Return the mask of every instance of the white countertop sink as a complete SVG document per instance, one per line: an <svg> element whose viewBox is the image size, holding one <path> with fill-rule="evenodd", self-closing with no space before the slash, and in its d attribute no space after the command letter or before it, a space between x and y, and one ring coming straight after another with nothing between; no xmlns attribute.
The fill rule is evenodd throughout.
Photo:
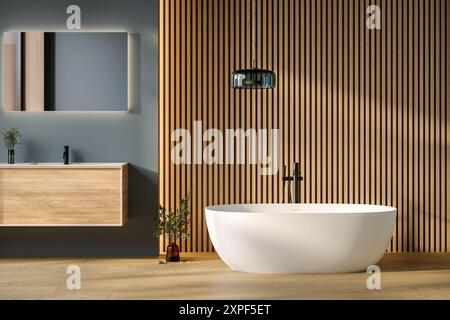
<svg viewBox="0 0 450 320"><path fill-rule="evenodd" d="M16 163L14 164L0 163L0 168L112 168L116 167L119 168L127 165L127 163L111 163L105 162L91 163L87 162L79 163L71 163L67 165L62 163L42 162L31 162L29 163Z"/></svg>

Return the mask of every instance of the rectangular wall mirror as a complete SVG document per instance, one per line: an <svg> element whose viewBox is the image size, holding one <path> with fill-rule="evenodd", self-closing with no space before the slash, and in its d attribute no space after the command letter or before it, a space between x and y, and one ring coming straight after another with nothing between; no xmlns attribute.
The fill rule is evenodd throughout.
<svg viewBox="0 0 450 320"><path fill-rule="evenodd" d="M128 33L120 32L5 32L3 36L3 104L6 111L30 111L34 112L53 111L128 111Z"/></svg>

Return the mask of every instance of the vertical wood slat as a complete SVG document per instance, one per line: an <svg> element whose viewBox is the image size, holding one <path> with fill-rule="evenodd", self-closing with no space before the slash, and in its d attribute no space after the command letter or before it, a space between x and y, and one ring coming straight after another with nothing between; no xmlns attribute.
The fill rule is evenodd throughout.
<svg viewBox="0 0 450 320"><path fill-rule="evenodd" d="M446 93L450 91L450 65L448 62L449 55L448 51L448 47L450 40L450 26L445 18L449 16L450 12L450 6L445 2L444 18L445 24L445 33L446 37L445 44L445 52L444 56L446 75L445 83L446 85L444 105L445 111L445 149L445 155L444 159L446 159L445 168L446 168L444 178L445 180L443 184L444 185L445 203L445 232L446 238L445 251L449 250L450 246L450 238L449 234L450 230L450 217L448 214L449 206L448 202L450 197L450 189L448 185L448 181L450 180L450 171L449 173L450 165L450 131L448 127L450 123L450 116L449 111L450 99L448 94Z"/></svg>
<svg viewBox="0 0 450 320"><path fill-rule="evenodd" d="M230 88L230 75L233 70L252 66L250 29L252 3L246 0L161 0L160 13L160 183L160 203L173 208L188 191L192 192L192 238L180 243L183 251L210 252L214 250L208 237L204 214L206 205L233 203L282 202L287 200L288 191L282 189L281 176L259 176L257 165L189 165L175 166L171 161L171 132L177 128L188 128L193 134L193 120L203 120L203 129L272 128L280 128L279 166L300 160L304 180L301 190L301 202L341 202L391 205L398 208L397 222L389 252L447 252L450 244L449 223L450 174L449 169L450 118L449 113L450 71L448 46L450 30L446 18L450 12L450 6L443 0L381 0L374 2L382 8L382 30L366 29L366 8L372 1L290 0L258 0L257 29L257 67L272 69L277 73L277 86L274 90L237 91ZM162 238L160 243L162 252L167 242Z"/></svg>
<svg viewBox="0 0 450 320"><path fill-rule="evenodd" d="M164 202L164 197L163 199L165 184L165 176L161 173L165 172L164 164L166 163L165 158L166 153L165 144L165 135L163 130L165 129L165 108L160 107L166 105L165 101L166 93L165 88L167 87L165 82L167 78L163 72L159 72L159 106L160 106L159 111L158 132L159 136L158 143L158 150L159 154L158 169L159 174L158 178L159 188L159 198L160 202ZM165 29L165 24L168 20L166 16L166 2L160 2L159 11L159 32L158 36L159 40L159 68L166 68L165 57L166 59L166 42L167 44ZM165 248L165 239L162 235L159 239L159 248Z"/></svg>

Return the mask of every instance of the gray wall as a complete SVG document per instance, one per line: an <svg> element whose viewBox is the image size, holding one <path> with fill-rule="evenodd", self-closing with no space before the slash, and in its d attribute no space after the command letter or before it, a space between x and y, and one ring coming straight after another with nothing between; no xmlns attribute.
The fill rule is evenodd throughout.
<svg viewBox="0 0 450 320"><path fill-rule="evenodd" d="M131 58L133 63L131 79L131 111L127 113L90 112L86 113L66 113L62 112L30 113L22 112L8 113L0 110L0 127L18 126L24 135L23 144L17 148L17 161L62 161L63 145L71 145L73 161L107 162L121 161L130 163L129 182L129 208L130 220L124 228L41 228L37 227L23 228L0 228L0 256L150 256L158 254L158 245L154 233L154 215L158 199L157 177L158 157L158 0L79 0L75 2L68 0L0 0L0 33L7 31L65 31L66 7L74 2L82 7L82 31L125 31L131 34ZM6 149L0 149L0 162L6 162Z"/></svg>

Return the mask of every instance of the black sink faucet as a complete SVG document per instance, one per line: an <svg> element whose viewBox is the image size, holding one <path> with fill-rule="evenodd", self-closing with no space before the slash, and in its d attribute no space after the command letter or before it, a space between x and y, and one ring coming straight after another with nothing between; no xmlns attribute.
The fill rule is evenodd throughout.
<svg viewBox="0 0 450 320"><path fill-rule="evenodd" d="M300 165L297 161L294 165L294 167L293 176L286 176L286 166L283 166L283 176L282 181L284 182L284 186L288 181L289 183L288 185L290 185L290 182L294 182L294 203L300 203L300 183L303 179L303 178L300 174ZM292 200L290 187L289 189L289 201L291 204Z"/></svg>
<svg viewBox="0 0 450 320"><path fill-rule="evenodd" d="M64 164L67 165L69 164L69 146L64 146L64 152L63 154Z"/></svg>

